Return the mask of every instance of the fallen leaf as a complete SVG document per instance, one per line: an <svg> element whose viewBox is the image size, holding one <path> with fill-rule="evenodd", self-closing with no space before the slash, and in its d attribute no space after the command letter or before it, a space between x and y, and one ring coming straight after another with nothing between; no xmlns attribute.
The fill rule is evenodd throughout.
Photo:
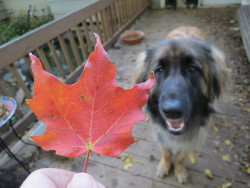
<svg viewBox="0 0 250 188"><path fill-rule="evenodd" d="M213 128L214 132L218 132L217 133L219 132L218 128L214 126Z"/></svg>
<svg viewBox="0 0 250 188"><path fill-rule="evenodd" d="M213 175L211 170L209 169L205 169L204 172L207 178L208 177L209 179L213 179Z"/></svg>
<svg viewBox="0 0 250 188"><path fill-rule="evenodd" d="M230 99L231 101L235 101L237 99L235 97L231 96Z"/></svg>
<svg viewBox="0 0 250 188"><path fill-rule="evenodd" d="M238 27L230 27L229 29L232 31L239 31L241 29Z"/></svg>
<svg viewBox="0 0 250 188"><path fill-rule="evenodd" d="M228 139L223 142L228 146L232 145L232 142Z"/></svg>
<svg viewBox="0 0 250 188"><path fill-rule="evenodd" d="M226 161L230 163L232 161L231 158L230 154L226 154L222 156L222 160Z"/></svg>
<svg viewBox="0 0 250 188"><path fill-rule="evenodd" d="M196 162L196 161L195 157L191 154L189 154L189 159L192 164L195 164Z"/></svg>
<svg viewBox="0 0 250 188"><path fill-rule="evenodd" d="M247 173L250 174L250 167L247 168Z"/></svg>
<svg viewBox="0 0 250 188"><path fill-rule="evenodd" d="M250 113L250 108L244 108L243 111L249 113Z"/></svg>
<svg viewBox="0 0 250 188"><path fill-rule="evenodd" d="M235 19L234 21L233 19L228 22L232 24L235 23Z"/></svg>
<svg viewBox="0 0 250 188"><path fill-rule="evenodd" d="M31 163L28 163L28 167L31 168L32 168L37 164L33 162L29 162Z"/></svg>
<svg viewBox="0 0 250 188"><path fill-rule="evenodd" d="M132 162L133 156L134 155L130 154L128 155L123 159L124 163L126 163L127 164Z"/></svg>
<svg viewBox="0 0 250 188"><path fill-rule="evenodd" d="M101 43L99 36L95 34L96 40L95 50L90 55L85 65L83 73L80 79L72 85L68 85L63 83L51 74L45 71L39 59L30 53L32 64L32 70L34 74L34 86L35 96L27 101L32 110L42 122L46 124L47 128L46 132L41 136L34 136L31 138L45 150L55 150L56 154L68 157L77 157L88 151L93 151L100 154L114 157L118 157L121 152L136 141L132 136L132 128L137 121L142 121L147 117L141 110L148 100L148 93L154 82L154 76L145 83L139 84L130 89L126 90L118 86L116 82L116 68L111 62Z"/></svg>
<svg viewBox="0 0 250 188"><path fill-rule="evenodd" d="M128 169L133 167L133 164L132 163L128 163L124 165L124 169L127 170L128 170Z"/></svg>
<svg viewBox="0 0 250 188"><path fill-rule="evenodd" d="M220 187L225 188L229 188L233 185L232 184L231 182L229 182L222 184L222 186Z"/></svg>

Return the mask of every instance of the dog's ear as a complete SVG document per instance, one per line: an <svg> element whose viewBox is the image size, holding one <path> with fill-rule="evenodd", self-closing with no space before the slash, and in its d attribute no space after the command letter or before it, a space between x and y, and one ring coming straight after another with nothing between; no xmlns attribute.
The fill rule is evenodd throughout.
<svg viewBox="0 0 250 188"><path fill-rule="evenodd" d="M212 45L211 48L212 63L210 69L211 67L210 74L210 86L209 97L211 102L216 98L218 98L223 92L225 88L225 86L228 80L228 69L226 68L225 61L225 56L223 52L216 47Z"/></svg>
<svg viewBox="0 0 250 188"><path fill-rule="evenodd" d="M137 63L136 70L135 83L141 83L146 81L150 77L152 73L151 66L153 54L153 49L146 49L145 51L141 52L138 56L136 63Z"/></svg>

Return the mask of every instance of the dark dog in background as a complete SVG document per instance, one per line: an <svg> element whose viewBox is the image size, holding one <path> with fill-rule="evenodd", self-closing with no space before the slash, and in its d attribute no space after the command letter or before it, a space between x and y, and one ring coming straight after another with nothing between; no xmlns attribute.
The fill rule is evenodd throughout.
<svg viewBox="0 0 250 188"><path fill-rule="evenodd" d="M222 93L227 77L227 73L225 65L225 58L223 53L211 43L207 41L204 33L199 29L195 27L179 27L168 34L166 38L153 47L147 49L140 54L138 61L138 68L137 83L147 80L154 71L156 78L156 83L151 91L147 107L151 117L155 124L155 131L160 147L162 153L162 157L157 170L157 176L162 177L168 174L173 163L176 177L180 183L186 183L188 175L184 164L184 160L189 150L195 149L198 144L205 140L206 134L204 127L208 124L210 116L214 112L213 103Z"/></svg>

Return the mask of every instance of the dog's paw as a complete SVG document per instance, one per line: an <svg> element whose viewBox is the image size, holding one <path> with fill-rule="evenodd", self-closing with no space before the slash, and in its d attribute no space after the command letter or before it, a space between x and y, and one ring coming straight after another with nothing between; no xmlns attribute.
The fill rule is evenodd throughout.
<svg viewBox="0 0 250 188"><path fill-rule="evenodd" d="M182 184L187 183L188 178L188 174L186 170L182 172L175 172L175 177L177 178L178 182Z"/></svg>
<svg viewBox="0 0 250 188"><path fill-rule="evenodd" d="M160 164L157 166L157 175L159 178L163 178L169 174L170 167L166 167L165 165L165 168L162 164L158 163Z"/></svg>

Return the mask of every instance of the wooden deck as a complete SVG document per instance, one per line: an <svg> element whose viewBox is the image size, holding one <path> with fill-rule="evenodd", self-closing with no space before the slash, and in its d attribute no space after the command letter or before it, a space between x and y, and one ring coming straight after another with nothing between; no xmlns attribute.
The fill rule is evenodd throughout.
<svg viewBox="0 0 250 188"><path fill-rule="evenodd" d="M157 145L152 136L152 129L153 125L149 122L140 122L136 124L133 130L134 137L141 140L127 149L119 158L110 158L92 153L87 171L90 174L109 188L185 188L221 188L224 183L232 183L232 188L244 188L249 187L249 176L242 167L242 163L245 159L246 149L249 153L249 122L250 124L249 112L243 110L249 108L250 101L242 96L243 91L237 93L231 86L226 94L224 103L219 104L223 112L216 116L214 124L208 129L209 137L203 147L198 151L192 153L196 160L196 164L192 164L188 157L185 162L188 168L189 178L187 185L179 185L172 172L168 177L161 179L156 176L156 167L161 156ZM240 37L239 31L228 29L239 25L235 21L236 8L228 8L226 9L183 9L175 11L170 10L148 11L143 16L132 28L144 30L146 38L142 43L134 46L126 46L118 43L114 48L108 51L113 63L118 65L118 74L117 78L120 85L127 88L132 86L132 76L134 73L135 60L137 55L143 48L160 40L165 36L167 32L176 27L182 25L193 25L202 28L217 45L224 48L228 58L228 65L232 72L233 79L238 76L239 65L242 69L244 58L237 46L242 45L240 41L231 39L233 33ZM40 168L49 167L62 168L78 172L82 172L84 161L84 156L76 159L68 159L54 155L54 152L37 151L33 146L25 146L20 144L15 149L19 157L24 159L24 162L33 170ZM15 175L24 178L28 175L15 165L15 163L2 153L0 157L0 169L5 169L5 173ZM131 164L131 168L125 169L125 164L124 159L128 156L132 156ZM13 182L13 178L9 182L5 179L0 179L0 187L9 184L8 188ZM213 175L213 179L207 178L204 173L205 169L210 169ZM230 139L230 143L224 141ZM228 26L226 23L233 24Z"/></svg>

